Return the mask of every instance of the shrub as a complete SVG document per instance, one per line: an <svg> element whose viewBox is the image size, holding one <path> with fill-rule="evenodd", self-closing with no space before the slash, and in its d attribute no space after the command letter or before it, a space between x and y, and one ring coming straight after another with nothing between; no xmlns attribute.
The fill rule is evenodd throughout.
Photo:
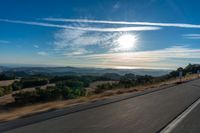
<svg viewBox="0 0 200 133"><path fill-rule="evenodd" d="M95 93L101 93L107 90L110 90L117 87L118 86L113 85L115 84L107 83L102 84L98 85L95 91Z"/></svg>
<svg viewBox="0 0 200 133"><path fill-rule="evenodd" d="M61 97L61 95L60 90L55 87L48 87L45 89L38 89L40 88L36 89L36 92L38 96L38 101L46 101L60 99Z"/></svg>
<svg viewBox="0 0 200 133"><path fill-rule="evenodd" d="M28 91L26 92L23 91L13 94L14 100L15 98L15 103L19 105L29 104L37 102L37 97L38 97L36 93L36 91Z"/></svg>
<svg viewBox="0 0 200 133"><path fill-rule="evenodd" d="M67 87L62 88L61 91L63 99L71 99L75 98L75 95L73 94L73 90L66 86Z"/></svg>
<svg viewBox="0 0 200 133"><path fill-rule="evenodd" d="M85 87L84 86L83 82L76 80L67 80L65 81L61 81L56 84L56 86L61 87L61 88L67 86L74 89L81 88Z"/></svg>
<svg viewBox="0 0 200 133"><path fill-rule="evenodd" d="M19 81L15 81L12 85L13 91L16 91L22 89L22 85Z"/></svg>
<svg viewBox="0 0 200 133"><path fill-rule="evenodd" d="M25 79L21 80L21 82L22 88L33 87L38 86L45 85L49 82L45 79Z"/></svg>
<svg viewBox="0 0 200 133"><path fill-rule="evenodd" d="M4 94L4 88L0 87L0 96L3 96Z"/></svg>
<svg viewBox="0 0 200 133"><path fill-rule="evenodd" d="M81 88L79 88L73 89L66 86L63 87L47 87L46 89L42 89L37 87L35 90L36 91L26 92L22 91L18 93L14 94L13 95L14 99L15 97L15 102L18 104L23 104L21 105L38 102L42 102L54 100L65 99L72 99L81 96L85 95L85 89Z"/></svg>
<svg viewBox="0 0 200 133"><path fill-rule="evenodd" d="M80 96L84 96L85 94L85 89L81 88L79 88L73 89L66 86L63 88L61 88L61 92L64 99L72 99Z"/></svg>
<svg viewBox="0 0 200 133"><path fill-rule="evenodd" d="M4 89L4 95L12 93L12 86L5 86Z"/></svg>

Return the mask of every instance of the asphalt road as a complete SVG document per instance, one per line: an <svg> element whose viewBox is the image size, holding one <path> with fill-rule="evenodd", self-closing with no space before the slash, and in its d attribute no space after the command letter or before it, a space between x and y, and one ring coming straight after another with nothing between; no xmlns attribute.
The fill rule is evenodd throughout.
<svg viewBox="0 0 200 133"><path fill-rule="evenodd" d="M172 130L172 133L199 133L200 131L200 105L199 105L189 113L175 128L175 129Z"/></svg>
<svg viewBox="0 0 200 133"><path fill-rule="evenodd" d="M7 133L42 133L46 132L51 133L100 133L155 133L160 131L179 115L193 103L200 98L200 80L195 80L190 82L171 87L158 91L120 101L89 109L80 111L54 118L31 124L21 127L7 131ZM200 131L200 122L197 116L200 116L200 105L196 108L172 131L177 132L184 133L186 127L188 132Z"/></svg>

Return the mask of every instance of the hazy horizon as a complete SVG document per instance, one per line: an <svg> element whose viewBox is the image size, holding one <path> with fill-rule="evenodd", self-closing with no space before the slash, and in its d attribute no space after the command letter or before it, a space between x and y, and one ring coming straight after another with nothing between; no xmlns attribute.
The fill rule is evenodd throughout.
<svg viewBox="0 0 200 133"><path fill-rule="evenodd" d="M176 70L177 68L176 69L160 68L154 68L146 67L148 68L140 67L142 68L138 67L122 67L124 66L120 67L121 66L115 67L102 67L82 66L83 67L79 66L72 66L56 65L58 66L54 65L48 65L32 64L0 64L0 67L15 68L37 68L37 67L41 68L39 67L44 68L63 68L68 67L77 68L96 69L115 69L124 70L122 69L127 70L138 70L136 69L140 70L144 69L145 70ZM180 67L182 67L181 65Z"/></svg>

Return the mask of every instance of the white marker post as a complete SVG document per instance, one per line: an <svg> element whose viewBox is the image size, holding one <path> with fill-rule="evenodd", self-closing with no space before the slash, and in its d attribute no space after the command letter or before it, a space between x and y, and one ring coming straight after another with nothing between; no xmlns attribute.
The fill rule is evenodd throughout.
<svg viewBox="0 0 200 133"><path fill-rule="evenodd" d="M181 71L179 71L179 74L180 84L182 81L183 72Z"/></svg>

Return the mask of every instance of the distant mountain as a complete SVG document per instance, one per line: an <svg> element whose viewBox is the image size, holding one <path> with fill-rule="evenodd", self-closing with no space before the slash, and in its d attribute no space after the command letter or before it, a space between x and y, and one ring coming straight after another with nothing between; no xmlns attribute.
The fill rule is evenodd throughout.
<svg viewBox="0 0 200 133"><path fill-rule="evenodd" d="M171 71L170 70L166 70L150 69L115 69L97 68L88 68L70 67L17 67L13 68L5 67L0 67L0 72L8 73L11 74L15 73L16 76L25 76L29 75L42 74L55 76L55 75L59 76L68 75L103 75L109 73L111 74L115 73L121 75L127 74L128 73L132 73L138 75L147 75L158 76L166 74Z"/></svg>

